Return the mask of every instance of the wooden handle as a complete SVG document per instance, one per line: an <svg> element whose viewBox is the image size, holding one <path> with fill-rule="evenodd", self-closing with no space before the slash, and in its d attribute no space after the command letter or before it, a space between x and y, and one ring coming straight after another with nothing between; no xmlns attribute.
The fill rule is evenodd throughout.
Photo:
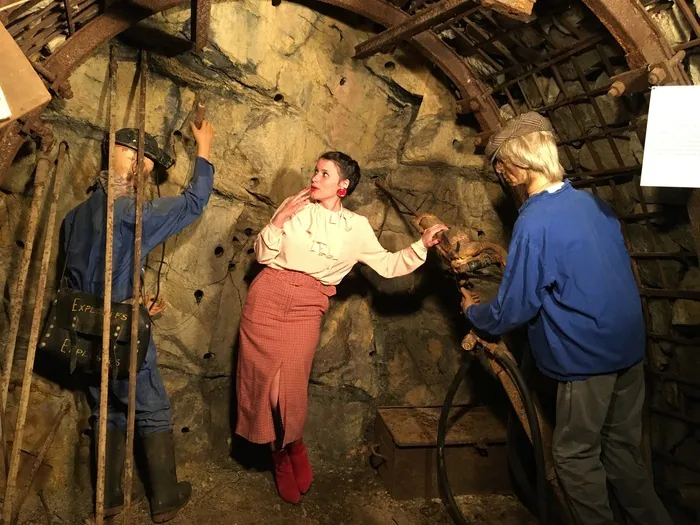
<svg viewBox="0 0 700 525"><path fill-rule="evenodd" d="M196 112L194 120L194 124L197 128L197 129L201 128L202 122L204 120L205 112L205 106L203 103L199 102L197 106Z"/></svg>

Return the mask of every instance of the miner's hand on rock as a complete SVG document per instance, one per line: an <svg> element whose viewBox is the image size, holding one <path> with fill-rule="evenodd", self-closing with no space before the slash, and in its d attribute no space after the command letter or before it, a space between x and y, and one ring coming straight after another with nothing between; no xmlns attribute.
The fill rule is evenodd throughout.
<svg viewBox="0 0 700 525"><path fill-rule="evenodd" d="M205 160L209 160L209 154L214 135L214 130L211 124L207 120L203 120L200 128L199 129L192 123L190 123L192 132L197 144L197 156L204 158Z"/></svg>
<svg viewBox="0 0 700 525"><path fill-rule="evenodd" d="M294 214L305 206L309 202L310 196L310 188L308 187L294 195L287 198L279 207L273 216L271 222L276 227L281 228L287 220L289 220Z"/></svg>
<svg viewBox="0 0 700 525"><path fill-rule="evenodd" d="M442 232L448 230L449 228L443 224L436 224L426 229L422 235L422 240L425 247L428 248L434 246L440 242L438 236Z"/></svg>

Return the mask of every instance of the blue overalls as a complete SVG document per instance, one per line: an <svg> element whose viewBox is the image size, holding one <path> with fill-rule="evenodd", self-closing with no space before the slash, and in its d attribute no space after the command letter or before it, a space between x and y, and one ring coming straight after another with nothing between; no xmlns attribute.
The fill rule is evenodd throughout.
<svg viewBox="0 0 700 525"><path fill-rule="evenodd" d="M85 201L69 212L63 222L64 244L67 263L66 277L70 288L102 297L104 293L104 259L106 232L106 193L100 185L97 190ZM142 265L151 250L195 221L202 213L208 202L213 186L214 166L198 156L191 183L180 196L155 199L146 203L143 210ZM156 363L156 349L152 334L145 360L136 380L136 426L141 434L170 431L172 427L170 402ZM121 302L131 298L133 293L133 250L135 230L135 198L123 196L115 200L114 215L112 301ZM126 410L128 399L128 379L109 379L108 426L126 430ZM100 392L98 386L89 386L89 392L96 402L92 415L98 416ZM71 223L75 229L71 236Z"/></svg>

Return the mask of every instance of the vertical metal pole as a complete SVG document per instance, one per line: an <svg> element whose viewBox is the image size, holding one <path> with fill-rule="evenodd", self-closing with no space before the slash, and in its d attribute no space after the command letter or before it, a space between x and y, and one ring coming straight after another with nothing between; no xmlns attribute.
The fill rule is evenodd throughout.
<svg viewBox="0 0 700 525"><path fill-rule="evenodd" d="M22 257L10 312L10 325L2 379L1 410L5 412L16 343L23 304L27 278L33 250L33 246L37 230L39 217L43 202L43 197L47 178L53 163L47 153L41 151L37 162L34 186L34 196L32 201Z"/></svg>
<svg viewBox="0 0 700 525"><path fill-rule="evenodd" d="M0 437L2 449L3 469L3 474L7 474L9 466L9 459L7 455L7 441L6 437L7 429L5 414L11 374L26 286L26 281L31 261L40 212L43 206L43 199L47 178L53 162L46 152L42 151L39 155L35 172L34 188L34 195L31 205L25 240L25 244L19 269L19 274L16 282L13 299L10 310L10 323L0 394Z"/></svg>
<svg viewBox="0 0 700 525"><path fill-rule="evenodd" d="M116 124L115 108L116 104L116 79L117 73L116 50L113 45L110 50L109 76L110 84L109 147L107 205L106 215L105 270L103 306L103 324L100 393L98 436L95 525L103 525L104 519L104 491L106 452L106 430L108 410L108 394L110 350L112 279L113 232L114 220L114 159Z"/></svg>
<svg viewBox="0 0 700 525"><path fill-rule="evenodd" d="M19 468L22 444L29 399L33 376L32 374L41 324L41 316L43 308L45 290L47 282L48 269L53 245L54 229L61 178L67 145L63 141L59 147L58 166L54 180L54 186L46 228L37 294L35 300L29 341L16 424L3 510L3 522L10 525L12 515L13 501L15 497L17 476Z"/></svg>
<svg viewBox="0 0 700 525"><path fill-rule="evenodd" d="M144 192L143 188L145 180L144 173L145 110L146 104L147 74L147 52L142 49L140 61L140 95L138 109L139 134L138 139L135 224L135 231L133 255L133 285L132 314L130 348L128 405L126 450L124 488L125 506L123 523L129 524L131 515L131 502L133 471L133 448L135 428L136 366L138 347L139 303L141 287L140 279L142 244L142 217Z"/></svg>

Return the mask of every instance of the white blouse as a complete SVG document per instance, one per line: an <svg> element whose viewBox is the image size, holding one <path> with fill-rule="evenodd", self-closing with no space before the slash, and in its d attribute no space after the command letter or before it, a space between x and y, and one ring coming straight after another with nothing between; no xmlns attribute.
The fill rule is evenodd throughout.
<svg viewBox="0 0 700 525"><path fill-rule="evenodd" d="M255 251L258 262L274 269L299 271L308 274L326 285L337 285L350 271L358 261L366 264L383 277L388 278L403 276L413 272L424 263L427 257L427 249L420 239L402 250L392 253L382 247L366 217L342 208L338 211L331 211L316 203L309 203L279 228L269 222L255 240Z"/></svg>

